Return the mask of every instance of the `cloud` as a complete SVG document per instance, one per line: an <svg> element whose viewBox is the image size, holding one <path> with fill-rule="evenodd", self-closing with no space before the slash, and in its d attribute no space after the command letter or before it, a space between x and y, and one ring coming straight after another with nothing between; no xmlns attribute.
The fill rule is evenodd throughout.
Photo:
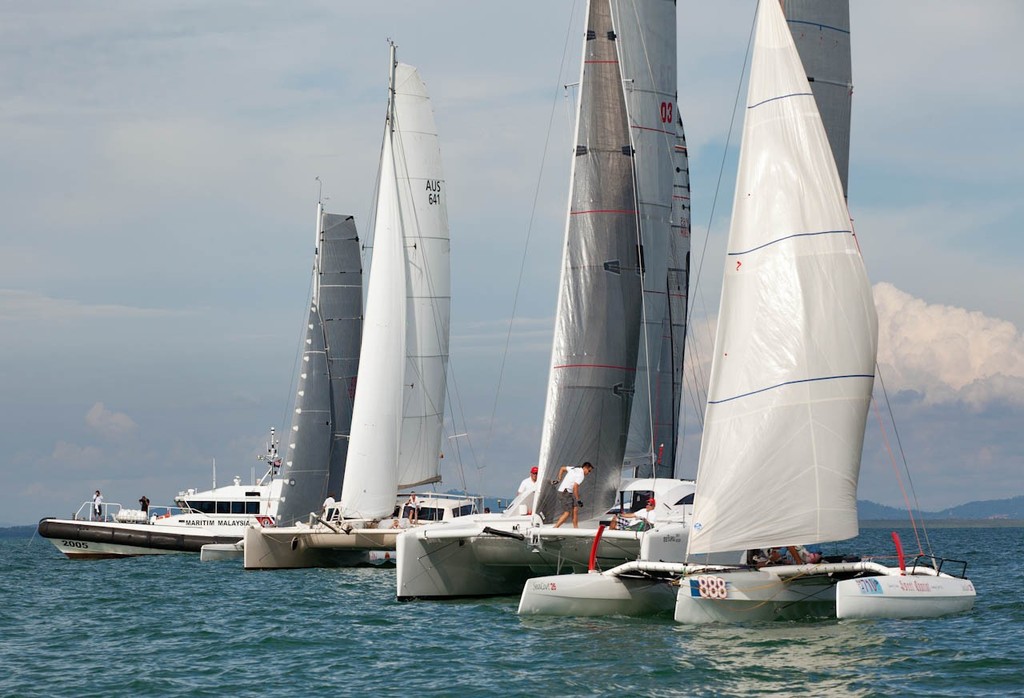
<svg viewBox="0 0 1024 698"><path fill-rule="evenodd" d="M105 438L116 440L120 439L132 433L137 427L136 423L126 414L107 410L102 402L96 402L87 412L85 416L86 424Z"/></svg>
<svg viewBox="0 0 1024 698"><path fill-rule="evenodd" d="M961 308L927 303L906 293L887 283L874 285L874 296L879 318L879 343L878 362L883 368L883 378L890 390L916 392L925 404L963 402L978 410L994 401L1024 407L1024 337L1013 323Z"/></svg>
<svg viewBox="0 0 1024 698"><path fill-rule="evenodd" d="M85 303L74 300L49 297L35 292L7 289L0 289L0 322L36 321L50 323L56 321L91 320L156 317L181 314L180 311L142 308L115 304L95 304Z"/></svg>

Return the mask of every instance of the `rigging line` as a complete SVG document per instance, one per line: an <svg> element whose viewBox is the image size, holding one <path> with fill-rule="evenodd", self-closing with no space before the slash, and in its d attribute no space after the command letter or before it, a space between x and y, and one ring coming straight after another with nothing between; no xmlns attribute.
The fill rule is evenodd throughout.
<svg viewBox="0 0 1024 698"><path fill-rule="evenodd" d="M919 551L923 554L923 550L913 511L901 478L881 417L877 402L872 398L872 403L882 436L886 451L889 455L895 476L905 503Z"/></svg>
<svg viewBox="0 0 1024 698"><path fill-rule="evenodd" d="M699 283L704 262L707 257L707 249L718 199L721 188L729 146L731 142L748 63L748 58L751 54L754 33L756 25L756 7L755 16L750 28L747 47L735 96L733 109L726 138L726 142L723 148L721 163L708 220L707 230L698 265L694 287L697 291L695 301L700 297L703 307L703 295L700 291ZM687 315L687 321L688 327L693 313L693 304L690 304ZM713 337L710 344L714 346ZM705 315L707 312L706 307L704 307Z"/></svg>
<svg viewBox="0 0 1024 698"><path fill-rule="evenodd" d="M294 401L297 394L297 377L304 352L306 333L309 322L309 310L312 305L313 288L315 283L316 267L314 263L306 296L307 300L306 307L307 311L302 314L302 322L298 347L295 355L289 385L289 397L285 402L284 412L281 419L282 431L290 434L291 420L288 416L290 410L294 410ZM318 231L317 239L319 243L319 231Z"/></svg>
<svg viewBox="0 0 1024 698"><path fill-rule="evenodd" d="M896 423L894 414L879 366L876 362L876 371L885 400L897 445L902 461L915 506L919 514L920 527L925 539L929 555L935 555L930 541L926 525L922 516L920 516L921 509L911 477L909 466ZM919 550L923 553L919 537L918 544ZM916 537L917 531L915 527L914 531Z"/></svg>
<svg viewBox="0 0 1024 698"><path fill-rule="evenodd" d="M538 203L540 189L550 141L554 116L558 102L558 93L562 88L559 83L555 89L535 190L528 223L525 243L512 305L512 310L500 364L495 396L489 422L487 440L485 448L489 449L492 444L495 418L502 385L504 372L508 356L513 325L516 317L517 306L527 259L528 250ZM574 0L570 13L558 77L562 77L568 51L577 4Z"/></svg>

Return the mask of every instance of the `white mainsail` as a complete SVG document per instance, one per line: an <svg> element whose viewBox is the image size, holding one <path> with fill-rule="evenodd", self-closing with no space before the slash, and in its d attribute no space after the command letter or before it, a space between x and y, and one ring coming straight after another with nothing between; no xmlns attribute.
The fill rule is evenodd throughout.
<svg viewBox="0 0 1024 698"><path fill-rule="evenodd" d="M382 152L375 223L373 260L368 286L358 384L353 411L352 433L341 499L342 514L348 518L380 518L392 514L399 487L437 481L438 475L449 337L450 280L448 226L437 134L427 92L415 68L395 62L393 53L388 119Z"/></svg>
<svg viewBox="0 0 1024 698"><path fill-rule="evenodd" d="M846 539L857 534L856 493L867 409L872 388L877 338L877 321L867 275L852 231L835 162L804 71L778 2L763 0L759 7L741 151L689 543L690 554Z"/></svg>
<svg viewBox="0 0 1024 698"><path fill-rule="evenodd" d="M396 69L395 100L396 130L395 163L405 245L407 289L407 355L398 483L400 489L438 481L449 347L450 303L450 244L446 204L447 192L442 173L439 141L432 108L424 84L415 68L400 63Z"/></svg>

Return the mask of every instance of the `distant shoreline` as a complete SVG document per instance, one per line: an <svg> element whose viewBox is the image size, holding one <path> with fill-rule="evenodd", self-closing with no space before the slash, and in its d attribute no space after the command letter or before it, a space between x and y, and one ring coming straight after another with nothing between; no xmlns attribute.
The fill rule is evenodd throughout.
<svg viewBox="0 0 1024 698"><path fill-rule="evenodd" d="M1024 527L1024 520L1016 519L931 519L925 518L916 520L917 526L927 528L1019 528ZM911 528L910 521L905 519L886 519L868 520L860 519L860 528L870 529L887 528Z"/></svg>

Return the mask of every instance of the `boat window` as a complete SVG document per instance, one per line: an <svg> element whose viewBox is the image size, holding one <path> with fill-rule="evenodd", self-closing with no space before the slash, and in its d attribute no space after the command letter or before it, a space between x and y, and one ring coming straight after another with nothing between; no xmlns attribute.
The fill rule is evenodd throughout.
<svg viewBox="0 0 1024 698"><path fill-rule="evenodd" d="M468 504L458 507L458 508L455 514L457 516L467 516L473 513L473 504Z"/></svg>
<svg viewBox="0 0 1024 698"><path fill-rule="evenodd" d="M216 503L216 514L226 514L230 513L230 502L225 501L221 501Z"/></svg>
<svg viewBox="0 0 1024 698"><path fill-rule="evenodd" d="M235 501L230 503L231 505L231 514L245 514L246 502L242 501Z"/></svg>
<svg viewBox="0 0 1024 698"><path fill-rule="evenodd" d="M245 513L255 515L260 513L260 506L259 502L245 502Z"/></svg>
<svg viewBox="0 0 1024 698"><path fill-rule="evenodd" d="M683 505L687 504L692 505L694 502L694 493L690 493L675 503L677 505Z"/></svg>
<svg viewBox="0 0 1024 698"><path fill-rule="evenodd" d="M648 500L654 496L654 491L629 491L622 493L622 510L626 512L633 512L643 508L646 504Z"/></svg>
<svg viewBox="0 0 1024 698"><path fill-rule="evenodd" d="M215 503L211 501L193 501L186 503L188 507L197 512L209 514L215 513Z"/></svg>
<svg viewBox="0 0 1024 698"><path fill-rule="evenodd" d="M419 521L435 521L442 520L444 511L443 509L435 507L423 507L421 506L419 510L418 517Z"/></svg>

